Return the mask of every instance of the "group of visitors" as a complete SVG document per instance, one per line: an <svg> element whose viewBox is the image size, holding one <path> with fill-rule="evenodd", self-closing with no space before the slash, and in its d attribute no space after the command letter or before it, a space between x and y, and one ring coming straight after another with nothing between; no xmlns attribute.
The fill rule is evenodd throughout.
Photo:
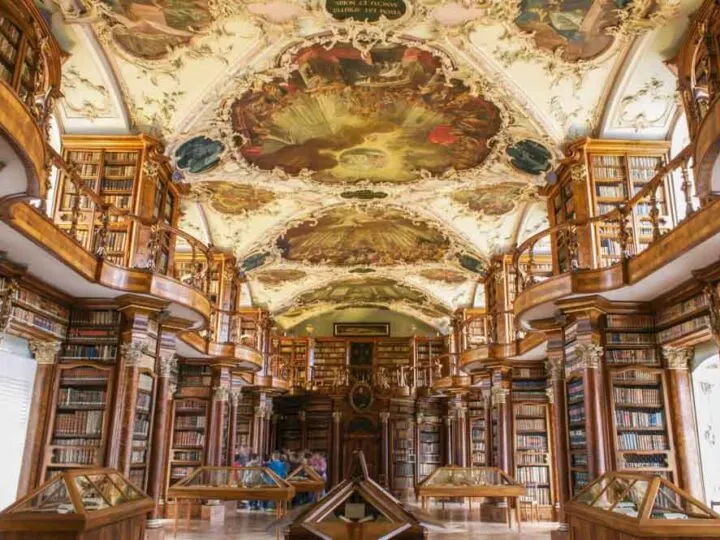
<svg viewBox="0 0 720 540"><path fill-rule="evenodd" d="M241 467L266 467L273 471L277 476L284 479L293 471L301 465L308 465L327 483L327 460L324 454L307 450L297 451L288 449L276 450L269 456L262 456L243 444L238 450L235 456L234 466ZM315 493L299 493L293 500L293 504L305 504L314 500ZM249 501L248 506L250 510L270 510L274 505L261 501ZM262 482L261 475L258 483Z"/></svg>

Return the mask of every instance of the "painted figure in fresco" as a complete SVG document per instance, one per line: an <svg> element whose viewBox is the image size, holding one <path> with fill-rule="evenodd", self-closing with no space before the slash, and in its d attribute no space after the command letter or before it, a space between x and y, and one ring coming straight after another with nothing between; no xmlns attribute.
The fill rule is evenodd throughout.
<svg viewBox="0 0 720 540"><path fill-rule="evenodd" d="M514 210L518 204L528 197L525 196L526 186L521 184L498 184L470 190L459 191L452 194L452 198L456 201L466 206L471 210L481 213L487 216L500 216L508 213Z"/></svg>
<svg viewBox="0 0 720 540"><path fill-rule="evenodd" d="M112 29L112 35L117 44L127 52L135 56L146 59L159 59L166 55L171 48L186 44L199 32L207 28L213 21L208 4L208 0L101 0L105 5L111 9L118 24Z"/></svg>
<svg viewBox="0 0 720 540"><path fill-rule="evenodd" d="M478 166L489 153L489 140L501 128L501 116L496 106L480 97L473 97L461 82L446 80L440 68L440 61L427 51L398 45L374 47L367 55L347 44L340 44L328 49L319 45L300 50L293 61L298 67L288 80L275 79L265 84L261 91L248 91L233 103L233 127L240 140L240 151L245 159L266 171L278 167L293 175L308 169L315 179L324 182L354 182L364 180L380 182L406 182L416 180L423 169L439 175L452 168L462 170Z"/></svg>
<svg viewBox="0 0 720 540"><path fill-rule="evenodd" d="M393 265L399 260L408 263L442 260L449 247L449 241L441 232L425 223L415 223L398 210L372 207L353 209L343 207L330 210L316 219L309 220L287 231L276 243L286 259L317 264L348 265Z"/></svg>
<svg viewBox="0 0 720 540"><path fill-rule="evenodd" d="M207 200L209 205L215 210L224 214L235 215L243 215L249 212L257 210L276 199L272 191L261 188L229 182L219 181L217 182L200 182L191 184L191 192L203 201Z"/></svg>
<svg viewBox="0 0 720 540"><path fill-rule="evenodd" d="M627 6L631 0L523 0L516 23L522 30L533 34L533 38L539 48L551 52L562 47L562 57L569 62L589 59L597 56L606 50L613 43L614 37L608 34L608 28L617 24L619 19L617 10Z"/></svg>

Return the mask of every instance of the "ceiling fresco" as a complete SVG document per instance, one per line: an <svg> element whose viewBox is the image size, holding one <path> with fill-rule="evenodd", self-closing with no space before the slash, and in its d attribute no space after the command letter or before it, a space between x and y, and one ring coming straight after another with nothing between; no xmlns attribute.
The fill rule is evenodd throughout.
<svg viewBox="0 0 720 540"><path fill-rule="evenodd" d="M238 136L240 154L249 162L264 170L279 168L290 174L311 171L313 179L322 182L409 182L418 179L422 170L438 176L451 169L466 170L479 165L489 153L489 141L499 132L502 122L498 107L481 97L471 95L470 89L458 80L448 80L441 70L441 61L429 51L401 45L377 45L367 50L361 50L346 42L329 47L317 45L299 50L291 61L296 68L287 76L273 79L239 97L232 105L232 128Z"/></svg>
<svg viewBox="0 0 720 540"><path fill-rule="evenodd" d="M312 264L323 264L347 266L367 265L382 266L394 265L399 263L410 264L425 262L438 262L444 258L450 247L449 239L440 231L426 223L415 221L397 209L374 206L361 207L337 207L317 218L306 221L288 230L276 243L284 259Z"/></svg>
<svg viewBox="0 0 720 540"><path fill-rule="evenodd" d="M436 328L446 328L449 311L475 302L491 258L548 226L545 200L539 193L563 155L564 144L582 135L665 138L676 117L675 78L667 65L699 0L385 0L378 2L351 0L38 0L68 56L63 69L63 98L58 105L60 124L69 133L121 133L145 131L163 140L185 193L180 227L216 247L235 253L252 302L269 308L283 325L292 326L318 313L349 306L367 305L404 312Z"/></svg>

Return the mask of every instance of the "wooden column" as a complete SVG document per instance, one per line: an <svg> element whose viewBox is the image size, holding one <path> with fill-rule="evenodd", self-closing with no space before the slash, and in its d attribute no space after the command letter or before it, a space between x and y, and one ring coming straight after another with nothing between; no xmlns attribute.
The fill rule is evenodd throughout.
<svg viewBox="0 0 720 540"><path fill-rule="evenodd" d="M453 429L454 415L449 412L444 418L445 424L445 438L446 460L446 465L453 465L455 460L453 440Z"/></svg>
<svg viewBox="0 0 720 540"><path fill-rule="evenodd" d="M149 458L147 489L148 495L153 498L155 505L150 514L150 520L157 520L162 518L161 506L164 493L164 480L167 469L168 457L168 449L167 445L168 437L167 428L169 424L171 403L172 398L170 377L175 368L176 360L174 354L160 354L156 383L157 387L155 398L155 407L153 421L153 431L151 435L151 444ZM154 525L160 526L159 522L152 525L149 520L148 526Z"/></svg>
<svg viewBox="0 0 720 540"><path fill-rule="evenodd" d="M462 467L468 467L468 424L467 407L462 404L456 407L456 420L455 424L456 438L456 464Z"/></svg>
<svg viewBox="0 0 720 540"><path fill-rule="evenodd" d="M271 438L271 428L272 406L272 402L270 398L267 399L263 416L263 428L262 451L263 455L269 455L272 449L270 446Z"/></svg>
<svg viewBox="0 0 720 540"><path fill-rule="evenodd" d="M122 431L119 452L119 469L125 476L129 476L132 459L132 450L135 421L135 411L137 403L137 395L140 371L139 366L143 355L141 342L132 342L121 345L121 354L124 358L125 372L125 389L123 398L122 425Z"/></svg>
<svg viewBox="0 0 720 540"><path fill-rule="evenodd" d="M513 443L512 439L513 431L512 424L513 422L511 397L509 388L498 387L494 386L492 389L492 405L497 408L498 414L497 434L498 438L498 450L499 462L498 466L508 474L514 477L513 462Z"/></svg>
<svg viewBox="0 0 720 540"><path fill-rule="evenodd" d="M46 437L47 424L53 396L53 380L57 355L60 348L60 343L56 341L48 341L30 340L29 348L37 364L32 394L33 397L28 416L28 426L24 447L22 465L19 478L17 496L22 497L31 489L42 483L43 479L38 477L43 462L44 444Z"/></svg>
<svg viewBox="0 0 720 540"><path fill-rule="evenodd" d="M570 498L570 484L569 461L567 442L568 438L567 417L567 403L565 385L565 374L563 357L564 353L562 345L562 331L558 331L559 335L548 335L549 343L560 343L559 347L548 346L548 364L551 381L551 386L548 390L551 397L551 431L554 459L554 469L556 476L556 503L557 521L566 525L567 519L564 510L564 505Z"/></svg>
<svg viewBox="0 0 720 540"><path fill-rule="evenodd" d="M701 466L697 427L689 365L693 356L693 348L664 348L663 353L667 370L668 398L670 410L667 415L671 422L673 431L678 474L677 484L698 499L703 500L704 495L703 478Z"/></svg>
<svg viewBox="0 0 720 540"><path fill-rule="evenodd" d="M262 443L264 435L264 423L263 419L265 411L264 409L265 405L263 400L259 404L255 406L253 420L252 439L251 437L253 451L259 454L262 454Z"/></svg>
<svg viewBox="0 0 720 540"><path fill-rule="evenodd" d="M230 377L229 370L224 367L217 367L213 369L212 382L212 392L207 433L206 446L206 459L207 465L216 466L221 466L222 460L223 427L224 423L225 407L230 395Z"/></svg>
<svg viewBox="0 0 720 540"><path fill-rule="evenodd" d="M271 416L271 423L269 437L269 452L273 452L277 449L278 433L277 434L279 423L279 414L273 413ZM301 450L306 447L302 446Z"/></svg>
<svg viewBox="0 0 720 540"><path fill-rule="evenodd" d="M237 428L238 406L241 395L239 391L231 389L229 397L229 405L228 440L226 462L229 466L233 466L235 459L235 455L237 448Z"/></svg>
<svg viewBox="0 0 720 540"><path fill-rule="evenodd" d="M390 433L388 424L390 416L390 412L380 412L381 426L381 473L383 477L383 485L386 489L390 490Z"/></svg>
<svg viewBox="0 0 720 540"><path fill-rule="evenodd" d="M339 411L333 411L332 441L331 470L331 485L334 486L340 481L341 441L341 425L342 413Z"/></svg>
<svg viewBox="0 0 720 540"><path fill-rule="evenodd" d="M482 388L482 396L484 404L485 436L485 463L489 466L496 466L496 464L492 462L492 446L493 442L492 437L492 415L491 417L492 410L491 391L490 387Z"/></svg>
<svg viewBox="0 0 720 540"><path fill-rule="evenodd" d="M420 481L420 475L419 470L421 463L420 457L421 439L422 424L424 417L422 413L418 413L415 418L415 446L414 450L416 458L416 462L414 472L414 484L417 485Z"/></svg>
<svg viewBox="0 0 720 540"><path fill-rule="evenodd" d="M298 413L298 417L300 425L301 439L301 445L302 449L308 448L307 428L306 415L306 411L301 409Z"/></svg>
<svg viewBox="0 0 720 540"><path fill-rule="evenodd" d="M591 343L577 345L576 350L579 365L584 371L583 377L586 412L587 438L587 449L589 458L588 469L591 480L609 471L610 436L606 406L605 379L601 363L603 349L598 345Z"/></svg>

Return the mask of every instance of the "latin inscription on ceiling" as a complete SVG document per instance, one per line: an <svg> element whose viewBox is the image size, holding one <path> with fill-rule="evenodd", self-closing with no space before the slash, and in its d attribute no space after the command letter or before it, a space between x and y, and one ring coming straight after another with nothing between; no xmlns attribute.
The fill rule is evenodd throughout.
<svg viewBox="0 0 720 540"><path fill-rule="evenodd" d="M406 12L407 8L405 4L402 0L326 0L326 9L335 19L339 20L354 19L360 21L376 22L383 16L390 20L395 20L401 18Z"/></svg>

